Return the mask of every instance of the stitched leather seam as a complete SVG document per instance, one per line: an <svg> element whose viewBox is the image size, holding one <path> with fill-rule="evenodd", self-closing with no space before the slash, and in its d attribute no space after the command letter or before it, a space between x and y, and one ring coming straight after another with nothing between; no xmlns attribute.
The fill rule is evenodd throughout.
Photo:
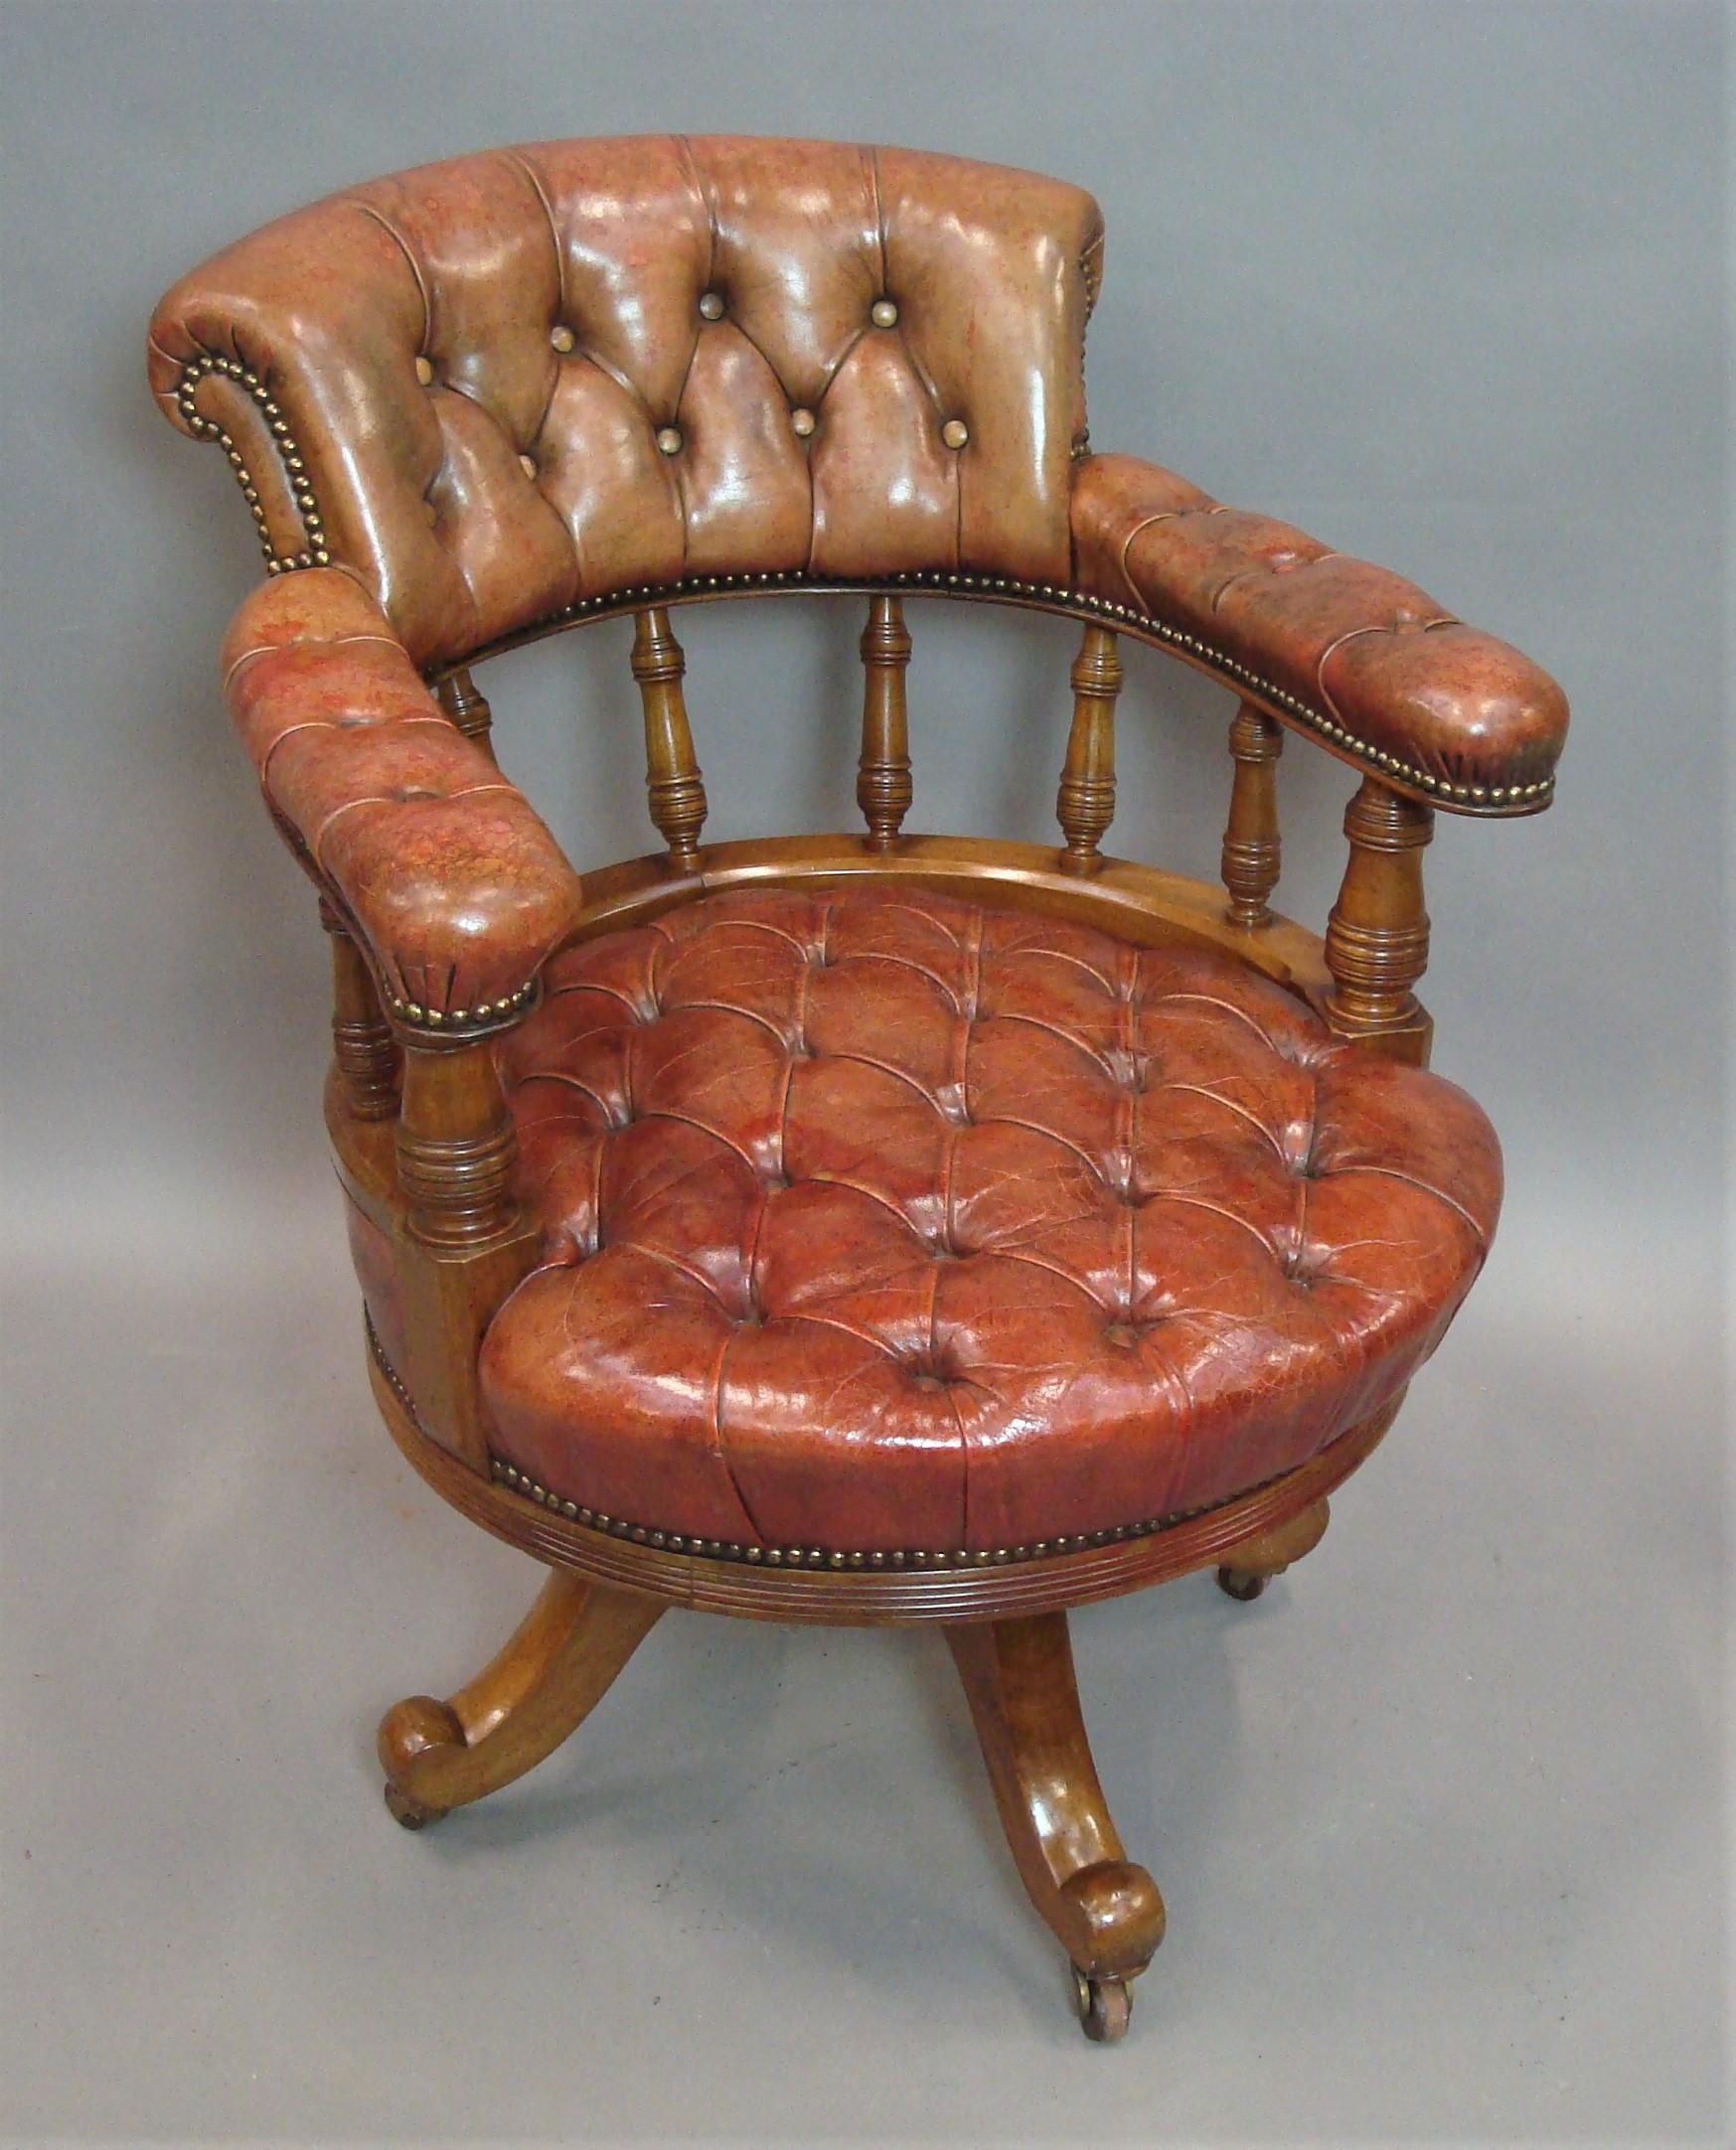
<svg viewBox="0 0 1736 2150"><path fill-rule="evenodd" d="M543 180L530 160L517 149L506 151L506 161L521 172L537 195L547 221L555 264L557 320L563 320L566 312L565 251L560 240L556 220Z"/></svg>
<svg viewBox="0 0 1736 2150"><path fill-rule="evenodd" d="M723 1404L725 1365L737 1332L732 1328L724 1337L719 1351L713 1380L712 1401L712 1426L714 1454L726 1477L737 1504L751 1531L761 1537L765 1535L746 1497L728 1452L723 1421Z"/></svg>
<svg viewBox="0 0 1736 2150"><path fill-rule="evenodd" d="M1258 1228L1247 1219L1199 1196L1158 1188L1146 1198L1146 1205L1162 1201L1199 1209L1221 1217L1247 1232L1268 1255L1274 1255L1272 1244Z"/></svg>
<svg viewBox="0 0 1736 2150"><path fill-rule="evenodd" d="M1480 1247L1487 1253L1489 1242L1477 1221L1464 1206L1444 1190L1396 1167L1370 1164L1334 1165L1329 1176L1338 1177L1353 1173L1391 1177L1439 1200L1463 1218Z"/></svg>
<svg viewBox="0 0 1736 2150"><path fill-rule="evenodd" d="M433 332L433 311L431 295L422 271L408 242L389 219L369 202L357 199L353 204L363 215L382 229L394 242L402 256L417 288L423 310L423 323L420 348L424 353L430 349Z"/></svg>

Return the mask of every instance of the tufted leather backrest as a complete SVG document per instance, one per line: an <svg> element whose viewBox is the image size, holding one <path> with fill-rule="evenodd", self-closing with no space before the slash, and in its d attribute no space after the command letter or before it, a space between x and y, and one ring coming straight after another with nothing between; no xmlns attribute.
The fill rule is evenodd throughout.
<svg viewBox="0 0 1736 2150"><path fill-rule="evenodd" d="M1069 463L1084 445L1082 338L1097 279L1102 228L1096 204L1079 189L1019 171L896 149L743 138L645 137L547 143L456 159L348 189L241 239L171 289L151 324L151 384L175 423L224 446L249 500L272 570L332 562L361 574L419 664L453 660L586 597L706 575L788 570L843 578L958 568L1044 582L1067 579Z"/></svg>

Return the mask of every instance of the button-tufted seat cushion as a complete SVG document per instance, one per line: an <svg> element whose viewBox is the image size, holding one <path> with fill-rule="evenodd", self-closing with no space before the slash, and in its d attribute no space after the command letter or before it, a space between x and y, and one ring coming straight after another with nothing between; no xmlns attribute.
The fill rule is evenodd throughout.
<svg viewBox="0 0 1736 2150"><path fill-rule="evenodd" d="M521 1146L521 1192L546 1225L545 1257L493 1320L481 1370L503 1466L588 1514L743 1546L982 1551L1149 1522L1224 1500L1298 1464L1390 1399L1435 1346L1481 1264L1499 1205L1499 1156L1476 1104L1442 1079L1339 1043L1300 1001L1233 960L1181 943L1146 949L1046 915L980 908L907 886L861 892L718 894L563 951L548 967L548 998L501 1049Z"/></svg>

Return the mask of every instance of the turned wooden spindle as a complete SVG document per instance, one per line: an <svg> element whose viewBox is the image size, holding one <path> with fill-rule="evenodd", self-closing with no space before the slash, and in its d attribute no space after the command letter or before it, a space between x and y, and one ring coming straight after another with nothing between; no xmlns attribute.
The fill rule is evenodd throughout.
<svg viewBox="0 0 1736 2150"><path fill-rule="evenodd" d="M1099 842L1112 821L1114 809L1114 712L1123 678L1115 633L1095 625L1087 626L1070 674L1074 709L1055 811L1066 843L1059 861L1063 870L1083 876L1100 868Z"/></svg>
<svg viewBox="0 0 1736 2150"><path fill-rule="evenodd" d="M1269 900L1280 876L1281 850L1276 798L1275 767L1282 749L1282 729L1276 720L1244 701L1229 724L1229 749L1235 765L1229 813L1221 852L1221 876L1228 895L1227 914L1232 923L1252 931L1268 924L1272 917Z"/></svg>
<svg viewBox="0 0 1736 2150"><path fill-rule="evenodd" d="M489 1040L454 1045L413 1043L406 1045L396 1143L398 1178L408 1202L406 1225L410 1237L433 1249L459 1251L480 1248L510 1232L520 1220L509 1187L516 1155L516 1138Z"/></svg>
<svg viewBox="0 0 1736 2150"><path fill-rule="evenodd" d="M354 938L324 896L319 901L320 920L331 939L333 970L333 1012L331 1025L335 1060L343 1080L349 1111L357 1120L381 1122L396 1115L400 1053L384 1015L375 984Z"/></svg>
<svg viewBox="0 0 1736 2150"><path fill-rule="evenodd" d="M1433 834L1433 810L1394 791L1374 777L1366 777L1348 807L1343 824L1350 850L1339 895L1330 915L1324 950L1333 981L1325 1008L1333 1028L1343 1035L1418 1034L1426 1052L1426 1023L1413 990L1427 966L1430 925L1424 905L1421 853Z"/></svg>
<svg viewBox="0 0 1736 2150"><path fill-rule="evenodd" d="M539 1258L540 1228L511 1195L517 1149L514 1125L505 1101L490 1039L450 1042L400 1030L403 1058L401 1107L395 1132L396 1174L403 1205L396 1274L405 1355L394 1372L404 1383L417 1424L426 1435L484 1477L491 1468L490 1427L478 1384L479 1343L494 1313Z"/></svg>
<svg viewBox="0 0 1736 2150"><path fill-rule="evenodd" d="M894 848L902 822L912 803L913 789L908 749L905 679L912 648L898 597L876 595L870 599L868 617L859 644L866 678L857 799L868 826L867 847L882 853Z"/></svg>
<svg viewBox="0 0 1736 2150"><path fill-rule="evenodd" d="M686 711L682 685L686 660L663 607L651 607L637 614L631 662L643 703L647 764L647 785L651 818L667 844L671 866L685 873L697 869L698 842L707 814L707 800Z"/></svg>
<svg viewBox="0 0 1736 2150"><path fill-rule="evenodd" d="M489 702L476 687L468 670L460 667L437 685L434 691L436 698L458 729L486 752L491 760L495 759L491 730L492 714Z"/></svg>

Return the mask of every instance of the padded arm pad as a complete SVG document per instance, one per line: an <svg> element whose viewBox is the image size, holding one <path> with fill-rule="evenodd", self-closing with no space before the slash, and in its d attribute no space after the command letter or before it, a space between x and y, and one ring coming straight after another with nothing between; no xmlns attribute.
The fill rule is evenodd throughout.
<svg viewBox="0 0 1736 2150"><path fill-rule="evenodd" d="M1547 806L1569 717L1565 697L1553 680L1507 644L1464 625L1405 578L1339 553L1284 523L1222 506L1182 478L1131 457L1098 454L1077 465L1070 508L1077 588L1104 601L1133 607L1208 669L1223 672L1281 718L1318 734L1331 748L1428 802L1459 812L1514 815Z"/></svg>
<svg viewBox="0 0 1736 2150"><path fill-rule="evenodd" d="M431 696L376 601L342 570L311 569L266 582L241 604L224 640L225 697L278 823L365 940L395 1014L440 1026L492 1019L528 998L540 966L572 925L581 901L579 881L545 825L484 751L460 732Z"/></svg>

